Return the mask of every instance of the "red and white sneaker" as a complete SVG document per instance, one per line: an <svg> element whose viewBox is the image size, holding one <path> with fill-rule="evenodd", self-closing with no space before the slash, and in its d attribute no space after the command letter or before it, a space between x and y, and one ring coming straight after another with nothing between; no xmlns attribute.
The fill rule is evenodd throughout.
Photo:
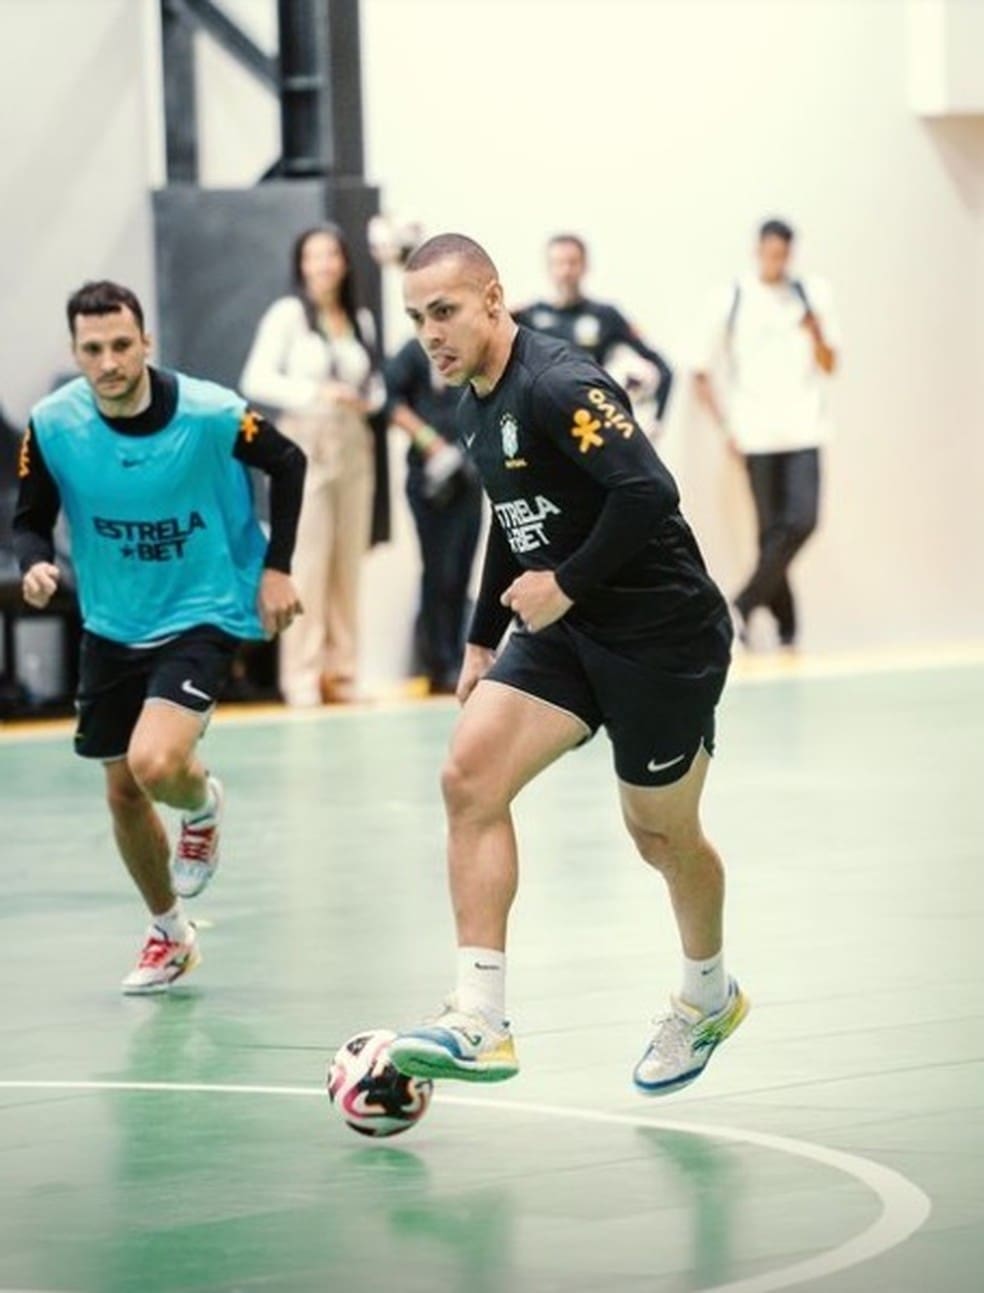
<svg viewBox="0 0 984 1293"><path fill-rule="evenodd" d="M211 881L219 864L219 837L224 795L222 786L217 778L209 776L207 780L214 806L207 812L195 815L186 815L182 818L180 835L171 862L171 876L174 893L181 898L191 898L199 895Z"/></svg>
<svg viewBox="0 0 984 1293"><path fill-rule="evenodd" d="M202 959L198 944L195 926L189 921L184 939L179 941L169 939L158 926L151 924L136 966L122 982L122 993L130 995L142 995L164 992L178 979L196 968Z"/></svg>

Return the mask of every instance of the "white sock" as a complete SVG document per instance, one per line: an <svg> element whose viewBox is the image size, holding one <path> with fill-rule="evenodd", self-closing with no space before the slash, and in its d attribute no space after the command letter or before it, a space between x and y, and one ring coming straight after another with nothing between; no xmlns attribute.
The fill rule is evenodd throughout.
<svg viewBox="0 0 984 1293"><path fill-rule="evenodd" d="M498 950L467 946L458 948L456 1000L459 1010L480 1013L497 1031L505 1027L505 984L506 954Z"/></svg>
<svg viewBox="0 0 984 1293"><path fill-rule="evenodd" d="M692 960L683 956L683 980L680 996L684 1002L698 1009L705 1015L716 1013L725 1006L728 994L728 983L724 967L723 951L705 960Z"/></svg>
<svg viewBox="0 0 984 1293"><path fill-rule="evenodd" d="M217 807L217 799L210 779L206 774L205 783L205 797L198 807L187 810L184 814L185 821L193 821L213 816Z"/></svg>
<svg viewBox="0 0 984 1293"><path fill-rule="evenodd" d="M168 941L175 942L183 942L188 936L188 922L182 909L180 900L176 900L174 904L167 912L152 916L152 925L161 932Z"/></svg>

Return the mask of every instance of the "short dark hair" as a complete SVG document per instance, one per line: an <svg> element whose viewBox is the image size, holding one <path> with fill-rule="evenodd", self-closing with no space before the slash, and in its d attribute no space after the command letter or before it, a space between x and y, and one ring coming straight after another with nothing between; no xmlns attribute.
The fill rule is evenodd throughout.
<svg viewBox="0 0 984 1293"><path fill-rule="evenodd" d="M567 232L563 232L551 236L547 244L548 248L552 247L559 244L568 243L577 247L583 259L586 261L588 257L588 250L587 245L583 238L576 234Z"/></svg>
<svg viewBox="0 0 984 1293"><path fill-rule="evenodd" d="M76 318L80 315L96 315L103 316L115 313L125 308L129 309L134 316L142 335L145 329L144 313L139 300L133 291L109 280L87 281L69 297L66 309L70 331L74 338Z"/></svg>
<svg viewBox="0 0 984 1293"><path fill-rule="evenodd" d="M759 230L759 240L761 241L768 237L776 237L788 244L792 243L795 237L794 229L784 220L777 218L770 218L762 223Z"/></svg>
<svg viewBox="0 0 984 1293"><path fill-rule="evenodd" d="M498 271L493 261L483 247L474 240L464 235L455 233L445 233L430 238L413 251L406 262L405 269L407 273L422 270L442 260L450 258L459 258L474 269L493 278L498 278Z"/></svg>

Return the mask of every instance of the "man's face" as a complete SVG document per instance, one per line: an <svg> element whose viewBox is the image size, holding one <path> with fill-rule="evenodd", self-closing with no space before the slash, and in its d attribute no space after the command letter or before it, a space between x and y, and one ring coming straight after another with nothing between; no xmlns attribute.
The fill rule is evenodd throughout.
<svg viewBox="0 0 984 1293"><path fill-rule="evenodd" d="M403 287L406 312L413 323L419 342L444 381L453 386L462 386L472 377L481 373L502 309L502 288L494 278L483 282L479 271L459 257L451 256L425 268L405 273Z"/></svg>
<svg viewBox="0 0 984 1293"><path fill-rule="evenodd" d="M780 281L785 277L791 258L792 244L781 237L770 234L760 239L757 252L761 279L766 283L775 283Z"/></svg>
<svg viewBox="0 0 984 1293"><path fill-rule="evenodd" d="M563 240L549 245L547 251L547 269L550 280L556 294L563 300L576 300L580 296L581 284L586 271L585 257L580 247L574 242Z"/></svg>
<svg viewBox="0 0 984 1293"><path fill-rule="evenodd" d="M72 352L80 370L96 394L105 401L125 401L135 392L143 377L149 352L149 339L141 330L130 308L122 307L113 313L104 315L80 315L75 318Z"/></svg>

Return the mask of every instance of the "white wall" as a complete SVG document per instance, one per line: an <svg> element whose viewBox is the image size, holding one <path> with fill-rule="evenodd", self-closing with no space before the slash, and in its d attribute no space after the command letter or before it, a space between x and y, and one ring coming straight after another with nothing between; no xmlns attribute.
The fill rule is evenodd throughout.
<svg viewBox="0 0 984 1293"><path fill-rule="evenodd" d="M54 374L71 367L64 307L69 292L87 278L115 277L135 287L152 313L154 304L149 196L142 4L123 0L0 0L0 48L3 64L0 97L0 401L14 419L23 419L36 398L47 390Z"/></svg>
<svg viewBox="0 0 984 1293"><path fill-rule="evenodd" d="M673 358L682 359L695 310L709 288L742 268L756 222L765 214L783 213L802 229L800 265L829 276L838 294L846 342L835 402L842 434L829 455L825 527L797 567L810 646L959 639L984 635L984 602L973 579L984 558L978 496L984 476L984 179L984 118L924 123L906 103L905 5L875 0L363 0L368 163L391 211L423 219L431 232L457 227L487 242L517 302L541 290L541 242L557 227L578 228L593 246L595 293L616 299ZM3 134L0 398L20 418L65 355L61 313L65 293L83 277L106 273L131 282L152 301L148 189L161 153L141 29L154 0L1 0L0 35L7 70L0 86L0 130ZM750 519L742 483L684 397L676 397L665 447L714 570L731 590L751 555ZM207 182L250 182L269 161L272 111L258 90L210 54L204 158ZM397 548L371 560L367 602L371 674L386 673L402 659L415 558L411 528L401 516ZM268 46L274 0L227 0L227 6Z"/></svg>
<svg viewBox="0 0 984 1293"><path fill-rule="evenodd" d="M371 169L393 209L423 219L431 231L457 227L487 242L516 301L541 290L541 242L553 229L574 227L594 248L593 290L621 302L647 333L677 358L683 357L694 308L709 288L740 270L758 219L784 213L802 230L800 263L833 279L847 339L835 400L842 436L829 455L825 528L799 566L808 642L819 645L957 638L984 632L984 598L967 590L967 572L980 569L984 551L978 496L984 474L980 348L983 299L975 276L984 240L979 192L966 174L980 173L984 122L968 123L959 180L935 136L906 106L905 7L878 0L653 0L464 0L364 0ZM678 397L666 446L714 569L732 590L751 552L744 492L708 430Z"/></svg>

